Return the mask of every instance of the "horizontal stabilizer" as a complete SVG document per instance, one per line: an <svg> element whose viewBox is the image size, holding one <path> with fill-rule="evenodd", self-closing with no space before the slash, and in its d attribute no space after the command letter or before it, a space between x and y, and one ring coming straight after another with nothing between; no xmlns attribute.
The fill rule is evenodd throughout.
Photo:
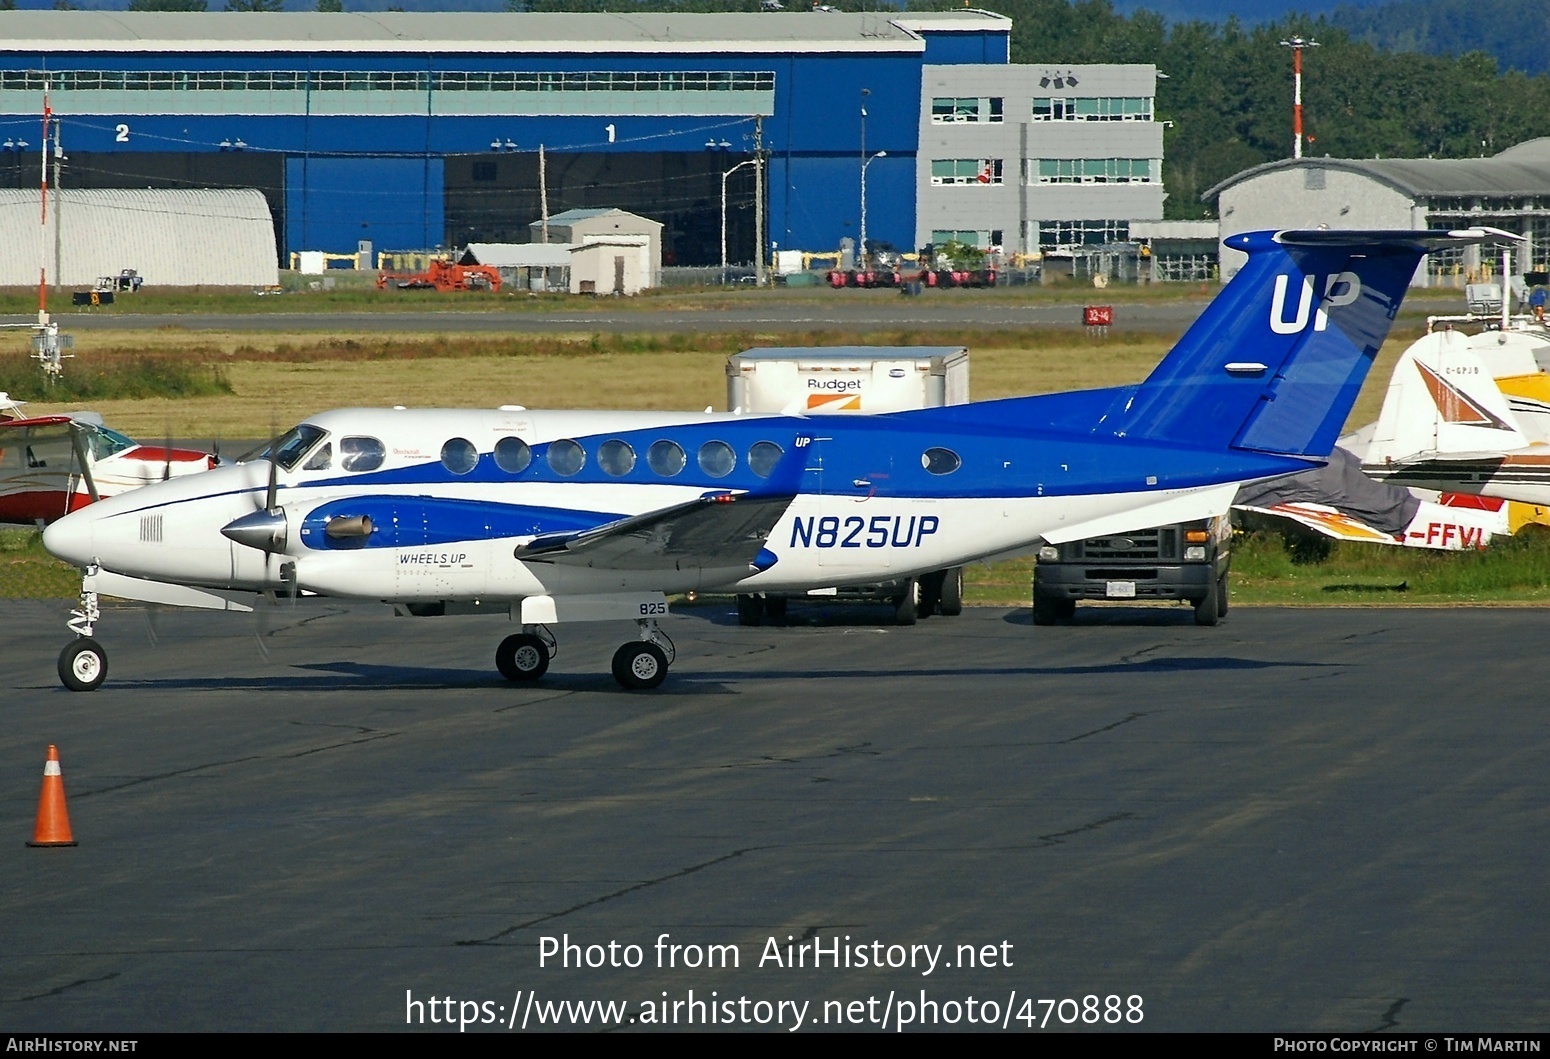
<svg viewBox="0 0 1550 1059"><path fill-rule="evenodd" d="M1092 519L1044 533L1046 543L1057 544L1113 533L1122 533L1142 528L1210 518L1225 514L1229 511L1238 488L1235 482L1165 498L1146 506L1129 508L1121 512Z"/></svg>

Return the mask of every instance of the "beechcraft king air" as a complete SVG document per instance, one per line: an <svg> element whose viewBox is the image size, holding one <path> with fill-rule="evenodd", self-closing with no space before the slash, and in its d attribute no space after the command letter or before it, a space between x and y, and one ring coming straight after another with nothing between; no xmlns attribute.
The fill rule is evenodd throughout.
<svg viewBox="0 0 1550 1059"><path fill-rule="evenodd" d="M511 681L541 678L554 648L551 626L575 620L633 620L639 632L614 655L613 676L628 689L656 687L672 662L672 645L657 625L669 594L691 591L758 594L895 579L1113 531L1225 513L1240 483L1302 471L1326 459L1425 251L1494 239L1499 233L1470 231L1246 233L1226 240L1249 260L1147 379L1134 386L983 402L868 417L489 410L340 409L307 418L252 461L105 499L55 523L44 534L49 551L85 570L81 602L70 624L79 637L60 654L60 679L73 690L93 690L106 676L106 655L92 636L99 593L166 604L249 610L257 597L301 594L392 603L407 614L494 609L522 626L496 650L496 666Z"/></svg>

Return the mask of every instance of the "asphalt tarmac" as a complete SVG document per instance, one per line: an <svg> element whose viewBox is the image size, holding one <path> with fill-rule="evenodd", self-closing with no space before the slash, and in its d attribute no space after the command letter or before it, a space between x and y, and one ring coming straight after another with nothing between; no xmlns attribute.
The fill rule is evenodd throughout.
<svg viewBox="0 0 1550 1059"><path fill-rule="evenodd" d="M1024 612L984 609L895 629L880 610L794 610L795 628L740 628L725 604L683 609L665 621L680 650L668 682L654 694L621 693L606 669L628 625L560 627L560 653L541 685L510 686L493 674L492 650L509 625L493 618L394 619L385 607L303 607L271 613L262 637L247 616L166 612L151 625L138 608L108 609L98 633L110 652L109 683L94 695L65 693L54 674L66 605L4 600L0 688L0 1024L10 1031L297 1030L488 1029L613 1026L618 1017L787 1029L964 1027L986 1021L1015 1032L1154 1030L1535 1031L1550 1023L1550 729L1539 648L1550 635L1550 610L1238 609L1217 629L1195 628L1186 609L1083 609L1075 627L1033 628ZM59 744L76 849L28 849L47 744ZM550 1007L558 1001L620 1001L622 1008Z"/></svg>

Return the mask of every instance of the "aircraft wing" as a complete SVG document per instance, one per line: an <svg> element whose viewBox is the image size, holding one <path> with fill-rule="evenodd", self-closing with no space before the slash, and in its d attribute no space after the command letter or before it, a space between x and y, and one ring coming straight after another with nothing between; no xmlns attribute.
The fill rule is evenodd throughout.
<svg viewBox="0 0 1550 1059"><path fill-rule="evenodd" d="M626 570L720 568L753 565L769 534L794 499L794 494L776 495L718 492L684 503L577 532L539 536L514 551L518 560Z"/></svg>
<svg viewBox="0 0 1550 1059"><path fill-rule="evenodd" d="M1302 502L1290 502L1264 506L1249 504L1234 505L1238 510L1254 512L1263 515L1287 519L1319 534L1336 540L1397 545L1405 543L1393 534L1386 533L1327 505Z"/></svg>

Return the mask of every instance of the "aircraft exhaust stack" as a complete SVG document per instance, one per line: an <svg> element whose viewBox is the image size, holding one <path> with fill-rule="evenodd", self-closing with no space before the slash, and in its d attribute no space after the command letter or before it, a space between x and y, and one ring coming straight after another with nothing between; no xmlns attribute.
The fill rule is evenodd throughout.
<svg viewBox="0 0 1550 1059"><path fill-rule="evenodd" d="M325 534L331 539L339 540L352 539L361 539L369 537L373 531L373 523L369 514L359 516L340 516L330 519L325 526Z"/></svg>

